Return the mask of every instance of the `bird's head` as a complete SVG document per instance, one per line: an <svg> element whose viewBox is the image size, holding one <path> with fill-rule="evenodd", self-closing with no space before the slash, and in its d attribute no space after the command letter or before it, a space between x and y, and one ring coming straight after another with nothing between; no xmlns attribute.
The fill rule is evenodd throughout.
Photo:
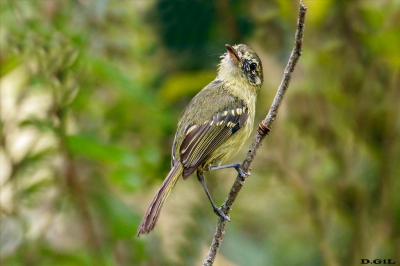
<svg viewBox="0 0 400 266"><path fill-rule="evenodd" d="M248 82L251 86L261 87L263 80L263 72L261 60L255 52L247 46L243 44L239 44L232 46L226 44L227 52L222 55L222 59L219 65L219 69L218 74L219 78L228 82L234 81L239 82Z"/></svg>

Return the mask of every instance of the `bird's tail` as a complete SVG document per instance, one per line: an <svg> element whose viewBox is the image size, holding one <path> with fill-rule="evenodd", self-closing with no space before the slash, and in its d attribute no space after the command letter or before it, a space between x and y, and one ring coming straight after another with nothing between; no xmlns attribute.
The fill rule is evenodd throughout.
<svg viewBox="0 0 400 266"><path fill-rule="evenodd" d="M181 175L183 171L181 164L178 161L171 170L160 187L158 191L151 202L139 226L137 233L137 238L142 234L147 234L154 229L160 214L161 209L164 203L178 179Z"/></svg>

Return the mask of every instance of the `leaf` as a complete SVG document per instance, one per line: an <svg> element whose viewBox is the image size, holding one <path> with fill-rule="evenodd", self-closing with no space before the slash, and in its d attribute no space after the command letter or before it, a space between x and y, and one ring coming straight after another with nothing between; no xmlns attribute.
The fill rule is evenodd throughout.
<svg viewBox="0 0 400 266"><path fill-rule="evenodd" d="M13 56L6 59L2 59L1 62L0 74L0 78L1 78L7 74L12 71L20 65L20 61L18 57L17 56Z"/></svg>
<svg viewBox="0 0 400 266"><path fill-rule="evenodd" d="M67 136L67 141L69 149L75 154L84 156L93 159L102 161L107 163L116 164L121 164L130 167L135 167L138 165L139 159L137 156L128 150L121 148L113 146L109 144L102 143L94 139L77 135L72 136Z"/></svg>
<svg viewBox="0 0 400 266"><path fill-rule="evenodd" d="M43 132L44 131L54 131L55 129L52 122L50 120L46 120L33 117L28 119L27 119L20 122L19 126L21 127L32 126L36 127L37 129Z"/></svg>
<svg viewBox="0 0 400 266"><path fill-rule="evenodd" d="M194 95L213 80L215 79L216 75L215 71L198 71L196 72L188 72L180 73L171 77L165 81L164 85L161 89L160 93L163 99L171 102L184 96L190 96Z"/></svg>
<svg viewBox="0 0 400 266"><path fill-rule="evenodd" d="M96 193L95 198L92 202L96 204L97 209L98 213L102 216L103 221L108 224L108 228L112 231L112 236L117 239L120 238L126 238L134 236L136 233L136 229L137 224L139 224L141 217L134 213L132 209L114 195L111 195L102 191L102 193Z"/></svg>
<svg viewBox="0 0 400 266"><path fill-rule="evenodd" d="M97 75L101 79L103 79L116 85L116 89L120 88L122 93L123 93L127 96L132 97L138 100L143 104L150 105L154 104L154 95L149 91L144 88L139 84L137 80L127 76L119 69L113 65L108 61L104 61L97 59L85 57L84 60L87 60L92 70L93 74Z"/></svg>

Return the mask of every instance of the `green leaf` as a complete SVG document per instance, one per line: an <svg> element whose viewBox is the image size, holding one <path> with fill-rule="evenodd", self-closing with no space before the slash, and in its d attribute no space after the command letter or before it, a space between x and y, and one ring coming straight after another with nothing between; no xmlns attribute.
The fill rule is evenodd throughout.
<svg viewBox="0 0 400 266"><path fill-rule="evenodd" d="M163 99L171 102L184 96L190 96L194 95L213 80L215 79L216 75L215 71L198 71L192 72L180 73L176 75L172 76L166 80L160 92Z"/></svg>
<svg viewBox="0 0 400 266"><path fill-rule="evenodd" d="M134 213L132 209L114 195L110 195L106 193L102 192L95 195L95 200L93 201L96 205L99 213L102 217L103 221L108 224L108 228L112 231L112 236L115 238L126 238L134 236L136 233L137 225L139 224L141 217Z"/></svg>
<svg viewBox="0 0 400 266"><path fill-rule="evenodd" d="M119 164L124 165L128 167L134 167L138 165L139 159L135 154L126 149L122 148L116 147L110 144L101 143L95 139L90 139L90 138L77 135L72 136L67 136L67 141L69 149L75 154L87 157L93 159L112 164Z"/></svg>
<svg viewBox="0 0 400 266"><path fill-rule="evenodd" d="M12 71L20 65L20 61L19 57L15 56L14 56L4 59L1 60L0 74L0 78Z"/></svg>

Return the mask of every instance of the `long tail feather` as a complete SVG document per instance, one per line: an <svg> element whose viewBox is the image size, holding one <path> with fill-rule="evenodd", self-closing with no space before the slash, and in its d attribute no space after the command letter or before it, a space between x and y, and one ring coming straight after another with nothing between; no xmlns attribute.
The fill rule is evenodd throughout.
<svg viewBox="0 0 400 266"><path fill-rule="evenodd" d="M183 169L180 163L176 163L169 173L160 187L158 191L151 202L139 226L137 233L137 238L142 234L147 234L154 229L160 214L161 209L164 203L172 189L181 175L183 171Z"/></svg>

